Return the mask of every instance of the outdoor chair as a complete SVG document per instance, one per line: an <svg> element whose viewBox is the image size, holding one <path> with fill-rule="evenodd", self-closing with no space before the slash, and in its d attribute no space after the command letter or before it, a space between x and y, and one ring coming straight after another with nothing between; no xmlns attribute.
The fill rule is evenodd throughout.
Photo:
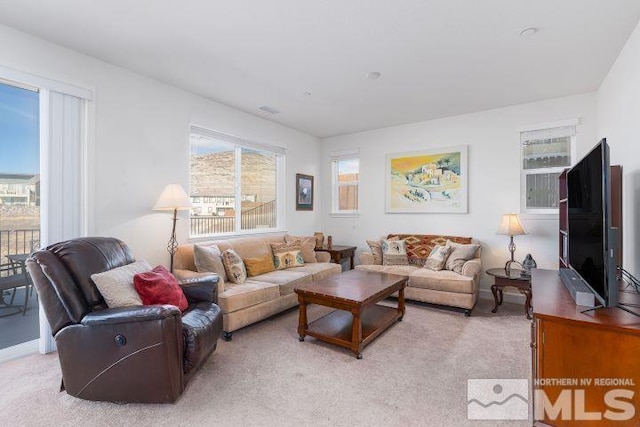
<svg viewBox="0 0 640 427"><path fill-rule="evenodd" d="M26 313L28 304L30 280L24 265L18 265L14 263L8 263L4 264L0 264L0 317L4 317L21 313L24 315ZM14 304L17 291L21 286L25 288L24 304Z"/></svg>

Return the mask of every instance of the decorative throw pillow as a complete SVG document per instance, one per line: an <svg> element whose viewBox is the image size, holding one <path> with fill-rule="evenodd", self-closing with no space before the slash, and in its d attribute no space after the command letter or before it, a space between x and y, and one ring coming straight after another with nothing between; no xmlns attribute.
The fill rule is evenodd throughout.
<svg viewBox="0 0 640 427"><path fill-rule="evenodd" d="M159 265L152 270L134 275L134 286L139 295L144 305L163 304L168 304L176 306L182 311L187 309L188 303L182 290L173 274L168 271L165 267Z"/></svg>
<svg viewBox="0 0 640 427"><path fill-rule="evenodd" d="M256 276L270 272L275 270L274 262L273 257L266 253L263 257L249 258L244 258L244 262L246 269L248 277Z"/></svg>
<svg viewBox="0 0 640 427"><path fill-rule="evenodd" d="M300 266L304 265L304 261L301 250L300 245L285 243L272 243L271 246L273 254L274 265L277 270Z"/></svg>
<svg viewBox="0 0 640 427"><path fill-rule="evenodd" d="M446 269L461 274L462 272L462 268L465 262L474 258L480 246L479 244L458 244L447 240L446 246L451 247L452 250L446 261Z"/></svg>
<svg viewBox="0 0 640 427"><path fill-rule="evenodd" d="M225 268L222 259L222 255L218 246L217 245L205 246L196 245L194 247L194 263L198 272L213 272L218 274L225 282L227 279Z"/></svg>
<svg viewBox="0 0 640 427"><path fill-rule="evenodd" d="M383 259L382 248L380 240L366 240L366 242L369 246L373 257L373 261L374 265L382 265L383 263Z"/></svg>
<svg viewBox="0 0 640 427"><path fill-rule="evenodd" d="M453 248L449 246L435 245L431 251L423 267L431 270L438 271L444 269L447 259Z"/></svg>
<svg viewBox="0 0 640 427"><path fill-rule="evenodd" d="M383 265L409 265L404 240L390 239L382 239L381 243L383 258Z"/></svg>
<svg viewBox="0 0 640 427"><path fill-rule="evenodd" d="M228 279L231 283L241 284L246 281L247 275L246 269L243 261L237 253L232 249L226 249L222 254L222 258Z"/></svg>
<svg viewBox="0 0 640 427"><path fill-rule="evenodd" d="M143 303L134 286L134 274L141 273L152 270L152 268L147 261L141 260L100 273L93 274L91 277L109 308L138 305L142 305Z"/></svg>
<svg viewBox="0 0 640 427"><path fill-rule="evenodd" d="M317 263L315 252L315 248L316 240L314 236L308 236L310 237L302 236L298 237L296 236L292 236L287 234L284 238L286 243L291 244L296 244L300 246L304 263Z"/></svg>

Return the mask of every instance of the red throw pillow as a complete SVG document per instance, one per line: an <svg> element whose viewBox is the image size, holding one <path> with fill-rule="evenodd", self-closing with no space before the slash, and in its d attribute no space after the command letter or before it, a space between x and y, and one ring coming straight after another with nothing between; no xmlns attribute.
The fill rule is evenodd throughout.
<svg viewBox="0 0 640 427"><path fill-rule="evenodd" d="M159 265L152 270L147 272L134 274L134 286L140 297L144 305L163 304L168 304L176 306L182 311L186 310L188 303L185 296L176 279L165 267Z"/></svg>

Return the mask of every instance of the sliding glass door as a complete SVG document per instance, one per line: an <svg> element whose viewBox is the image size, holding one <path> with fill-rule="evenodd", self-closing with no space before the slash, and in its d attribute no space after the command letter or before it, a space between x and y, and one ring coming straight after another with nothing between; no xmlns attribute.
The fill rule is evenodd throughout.
<svg viewBox="0 0 640 427"><path fill-rule="evenodd" d="M40 139L39 96L38 90L27 86L0 83L0 350L37 339L40 335L37 294L33 288L24 264L27 256L40 245L40 187Z"/></svg>

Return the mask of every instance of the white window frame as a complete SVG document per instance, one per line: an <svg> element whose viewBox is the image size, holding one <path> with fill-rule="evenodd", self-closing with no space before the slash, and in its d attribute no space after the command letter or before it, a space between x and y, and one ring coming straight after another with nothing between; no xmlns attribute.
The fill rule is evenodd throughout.
<svg viewBox="0 0 640 427"><path fill-rule="evenodd" d="M235 167L234 200L235 220L233 232L196 235L191 235L191 228L189 225L189 241L194 242L221 237L231 237L237 235L252 235L285 232L286 208L285 179L286 148L279 146L247 140L236 136L212 130L196 125L191 125L189 136L189 163L191 158L191 137L195 135L222 141L234 146L235 152ZM271 153L276 156L276 227L241 230L241 201L242 197L241 174L241 152L243 148L247 148ZM191 171L189 167L189 181L191 181ZM191 194L191 188L188 193Z"/></svg>
<svg viewBox="0 0 640 427"><path fill-rule="evenodd" d="M519 129L520 133L519 143L520 147L519 159L521 176L520 195L520 209L522 214L533 214L550 215L558 213L558 207L554 208L527 208L527 196L526 179L528 175L559 173L573 166L576 160L576 149L577 143L576 139L579 122L578 118L571 119L544 123L523 127ZM570 165L566 166L531 169L524 169L524 145L523 134L528 133L550 134L554 134L559 131L561 132L561 128L567 128L568 130L564 135L558 134L553 136L570 136Z"/></svg>
<svg viewBox="0 0 640 427"><path fill-rule="evenodd" d="M360 185L360 154L359 149L351 149L342 151L331 153L331 174L332 180L331 203L331 210L330 214L333 216L358 216L361 203L360 197L361 192ZM355 183L357 186L358 199L357 201L358 209L354 210L339 210L339 186L352 185ZM341 183L338 182L338 162L346 160L358 160L358 180Z"/></svg>

